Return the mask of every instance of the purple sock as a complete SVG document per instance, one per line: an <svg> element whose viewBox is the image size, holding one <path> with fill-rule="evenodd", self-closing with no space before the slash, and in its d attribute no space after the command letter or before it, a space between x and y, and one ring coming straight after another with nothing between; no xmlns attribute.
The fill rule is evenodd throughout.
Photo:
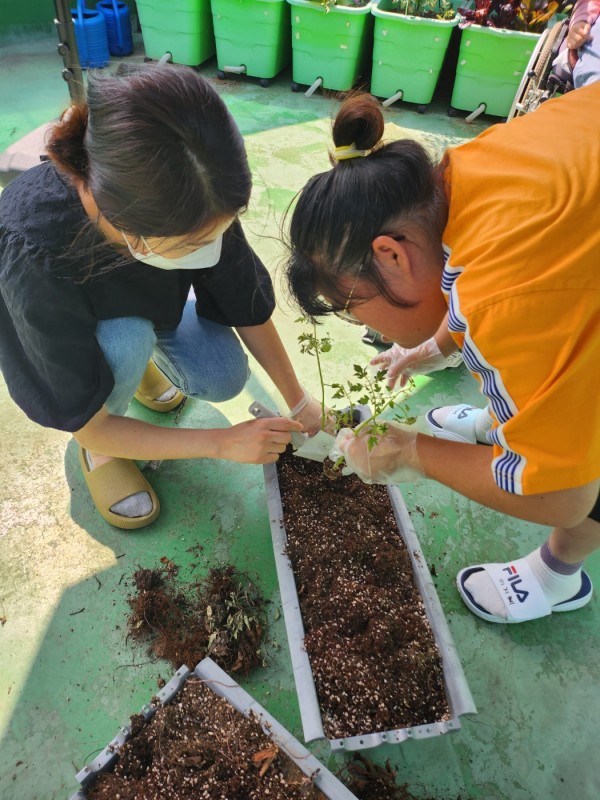
<svg viewBox="0 0 600 800"><path fill-rule="evenodd" d="M571 575L577 573L581 568L584 562L583 561L573 564L569 564L561 561L554 556L551 552L547 541L540 547L540 556L545 565L552 571L562 575Z"/></svg>

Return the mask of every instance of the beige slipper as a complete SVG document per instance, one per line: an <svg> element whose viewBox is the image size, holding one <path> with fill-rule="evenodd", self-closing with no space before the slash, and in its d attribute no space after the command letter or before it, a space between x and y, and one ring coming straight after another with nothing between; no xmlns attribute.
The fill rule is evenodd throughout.
<svg viewBox="0 0 600 800"><path fill-rule="evenodd" d="M168 412L174 409L183 402L185 396L178 388L175 394L171 399L165 401L155 400L174 386L151 360L148 364L142 379L134 396L136 400L149 409L159 412Z"/></svg>
<svg viewBox="0 0 600 800"><path fill-rule="evenodd" d="M95 506L104 519L112 525L121 529L130 530L137 529L148 525L156 519L160 511L160 504L156 494L133 461L119 458L115 458L90 471L86 450L80 446L79 451L79 460L87 486ZM153 507L150 513L141 517L129 517L112 512L110 508L121 500L140 492L147 492L150 496Z"/></svg>

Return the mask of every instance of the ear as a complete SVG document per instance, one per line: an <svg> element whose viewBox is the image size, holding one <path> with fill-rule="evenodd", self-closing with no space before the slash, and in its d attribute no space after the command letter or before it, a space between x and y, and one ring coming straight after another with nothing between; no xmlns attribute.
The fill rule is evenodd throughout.
<svg viewBox="0 0 600 800"><path fill-rule="evenodd" d="M410 271L410 262L406 248L406 240L399 241L387 235L380 235L375 238L372 243L372 250L378 262L383 268L397 271L398 267L404 271Z"/></svg>

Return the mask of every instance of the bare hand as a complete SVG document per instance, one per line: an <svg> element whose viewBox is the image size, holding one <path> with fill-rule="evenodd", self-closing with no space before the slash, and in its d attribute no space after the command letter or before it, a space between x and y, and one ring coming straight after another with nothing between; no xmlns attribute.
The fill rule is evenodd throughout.
<svg viewBox="0 0 600 800"><path fill-rule="evenodd" d="M574 24L569 30L567 36L567 48L573 50L577 50L587 42L593 40L590 34L591 26L587 21L581 21Z"/></svg>
<svg viewBox="0 0 600 800"><path fill-rule="evenodd" d="M302 431L302 424L284 417L273 417L247 421L220 431L219 458L235 461L241 463L263 464L275 462L291 442L291 431Z"/></svg>

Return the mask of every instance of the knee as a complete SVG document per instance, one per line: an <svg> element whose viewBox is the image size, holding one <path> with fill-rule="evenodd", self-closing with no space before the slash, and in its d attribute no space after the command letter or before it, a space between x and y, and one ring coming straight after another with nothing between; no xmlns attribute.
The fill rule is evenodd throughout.
<svg viewBox="0 0 600 800"><path fill-rule="evenodd" d="M212 370L212 374L205 373L196 375L189 381L186 393L195 398L213 402L222 402L230 399L240 394L246 384L250 374L248 359L241 347L236 347L225 350L219 360L219 368Z"/></svg>
<svg viewBox="0 0 600 800"><path fill-rule="evenodd" d="M148 320L135 317L99 321L96 332L96 338L111 369L116 384L133 382L137 385L152 355L154 344L156 340L152 323Z"/></svg>

